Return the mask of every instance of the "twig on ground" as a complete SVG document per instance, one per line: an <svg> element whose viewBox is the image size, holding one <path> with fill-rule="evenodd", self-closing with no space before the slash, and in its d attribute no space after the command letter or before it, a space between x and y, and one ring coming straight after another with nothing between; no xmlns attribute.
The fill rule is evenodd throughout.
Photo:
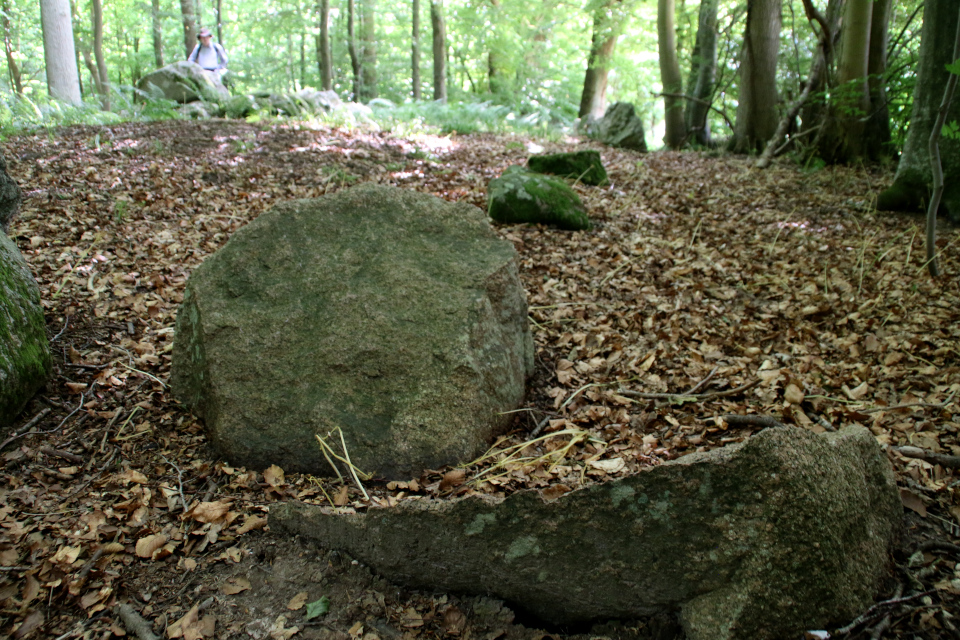
<svg viewBox="0 0 960 640"><path fill-rule="evenodd" d="M698 393L703 386L707 384L719 370L719 366L717 366L704 378L686 393L689 395L694 395Z"/></svg>
<svg viewBox="0 0 960 640"><path fill-rule="evenodd" d="M83 566L77 576L75 583L82 583L85 579L96 563L104 553L104 547L100 546L93 555Z"/></svg>
<svg viewBox="0 0 960 640"><path fill-rule="evenodd" d="M836 635L846 634L870 618L878 610L882 608L905 603L922 597L936 593L936 589L933 589L902 597L898 596L874 605L849 624L835 631Z"/></svg>
<svg viewBox="0 0 960 640"><path fill-rule="evenodd" d="M182 470L177 465L169 460L164 456L160 456L177 472L178 480L178 490L181 503L181 511L186 511L188 506L183 490Z"/></svg>
<svg viewBox="0 0 960 640"><path fill-rule="evenodd" d="M903 447L895 447L894 450L907 457L912 458L921 459L932 464L938 464L944 467L954 469L960 469L960 456L943 454L933 452L917 447L905 446Z"/></svg>
<svg viewBox="0 0 960 640"><path fill-rule="evenodd" d="M740 415L732 414L722 416L723 420L732 425L751 426L770 427L774 428L787 426L774 417L770 416L754 415Z"/></svg>
<svg viewBox="0 0 960 640"><path fill-rule="evenodd" d="M18 433L14 433L0 444L0 452L9 444L15 440L25 435L32 433L40 433L37 431L31 431L32 427L36 425L40 420L51 412L50 408L45 408L24 425Z"/></svg>
<svg viewBox="0 0 960 640"><path fill-rule="evenodd" d="M888 630L891 625L891 615L887 614L872 630L870 634L870 640L879 640L883 637L884 632Z"/></svg>
<svg viewBox="0 0 960 640"><path fill-rule="evenodd" d="M738 394L748 390L760 384L761 380L755 380L736 388L723 391L713 392L705 394L697 394L683 393L679 394L663 393L646 393L619 389L618 394L627 397L645 399L680 401L683 402L701 402L719 397L724 397Z"/></svg>
<svg viewBox="0 0 960 640"><path fill-rule="evenodd" d="M65 318L65 322L63 327L60 332L53 337L50 341L51 344L57 341L67 329L69 324L70 317L68 314Z"/></svg>
<svg viewBox="0 0 960 640"><path fill-rule="evenodd" d="M938 404L930 403L909 403L893 405L889 406L873 407L869 409L863 409L857 411L860 413L868 414L883 411L889 411L907 408L929 408L944 409L953 402L956 392L949 395L943 402Z"/></svg>
<svg viewBox="0 0 960 640"><path fill-rule="evenodd" d="M960 545L938 540L930 540L922 543L917 546L916 550L921 552L928 551L943 551L955 554L960 558Z"/></svg>
<svg viewBox="0 0 960 640"><path fill-rule="evenodd" d="M530 436L533 438L535 438L540 435L540 434L548 423L551 417L550 415L547 415L538 423L533 431L531 431Z"/></svg>
<svg viewBox="0 0 960 640"><path fill-rule="evenodd" d="M83 457L69 452L56 449L48 446L40 447L41 452L47 455L61 458L75 462L81 463L85 462Z"/></svg>
<svg viewBox="0 0 960 640"><path fill-rule="evenodd" d="M128 604L119 604L117 610L120 617L128 631L136 636L140 640L161 640L152 632L152 624L143 618Z"/></svg>

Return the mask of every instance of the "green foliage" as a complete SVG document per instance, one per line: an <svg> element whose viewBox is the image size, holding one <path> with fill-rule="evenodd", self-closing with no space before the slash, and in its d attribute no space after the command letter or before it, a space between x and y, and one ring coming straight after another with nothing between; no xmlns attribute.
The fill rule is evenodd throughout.
<svg viewBox="0 0 960 640"><path fill-rule="evenodd" d="M558 136L560 128L572 125L572 118L564 118L559 114L548 111L535 111L521 115L506 105L496 104L491 101L471 102L461 101L444 104L436 102L410 103L388 109L374 109L374 119L383 127L402 135L415 133L468 134L481 132L490 133L524 133L529 135Z"/></svg>
<svg viewBox="0 0 960 640"><path fill-rule="evenodd" d="M305 620L309 620L328 614L330 607L330 599L326 596L322 596L321 598L306 605L306 611Z"/></svg>

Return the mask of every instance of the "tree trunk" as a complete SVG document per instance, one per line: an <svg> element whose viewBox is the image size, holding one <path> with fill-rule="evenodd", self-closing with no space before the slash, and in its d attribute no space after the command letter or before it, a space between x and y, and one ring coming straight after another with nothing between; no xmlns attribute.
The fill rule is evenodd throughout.
<svg viewBox="0 0 960 640"><path fill-rule="evenodd" d="M317 43L317 57L321 79L321 85L323 90L328 91L332 90L332 82L333 78L329 32L329 0L320 0L318 7L320 34Z"/></svg>
<svg viewBox="0 0 960 640"><path fill-rule="evenodd" d="M360 100L361 88L361 61L357 49L355 28L356 6L355 0L348 0L347 21L348 49L353 75L353 100Z"/></svg>
<svg viewBox="0 0 960 640"><path fill-rule="evenodd" d="M197 43L197 24L195 10L194 0L180 0L180 2L184 32L184 43L186 54L188 57Z"/></svg>
<svg viewBox="0 0 960 640"><path fill-rule="evenodd" d="M749 0L740 67L740 93L731 148L736 154L762 150L764 144L775 133L778 123L776 73L781 23L781 0Z"/></svg>
<svg viewBox="0 0 960 640"><path fill-rule="evenodd" d="M23 95L23 90L20 70L13 55L14 48L13 43L12 30L9 18L10 13L9 9L8 0L3 0L0 4L0 19L2 19L2 23L5 53L11 85L17 95Z"/></svg>
<svg viewBox="0 0 960 640"><path fill-rule="evenodd" d="M717 24L718 0L701 0L699 12L698 29L694 48L691 59L691 69L686 93L694 100L688 100L685 106L685 126L688 138L697 145L705 147L711 145L711 139L708 116L713 95L716 76L717 56Z"/></svg>
<svg viewBox="0 0 960 640"><path fill-rule="evenodd" d="M74 104L81 104L81 98L69 0L41 0L40 4L46 74L49 93L53 98Z"/></svg>
<svg viewBox="0 0 960 640"><path fill-rule="evenodd" d="M681 148L685 138L682 96L682 78L677 54L675 20L675 0L658 0L658 17L657 22L661 81L664 95L666 132L664 139L665 145L671 149Z"/></svg>
<svg viewBox="0 0 960 640"><path fill-rule="evenodd" d="M888 32L891 13L892 0L874 0L870 37L868 69L868 79L870 111L865 133L865 144L871 157L883 158L892 155L890 147L891 138L890 119L884 82L887 65Z"/></svg>
<svg viewBox="0 0 960 640"><path fill-rule="evenodd" d="M949 74L945 67L951 60L958 19L957 0L927 0L925 4L912 114L906 141L901 155L893 185L878 196L877 206L878 210L897 211L922 211L929 200L932 187L932 177L928 144ZM960 140L945 137L940 140L941 162L945 176L960 176ZM946 182L939 211L955 222L960 222L960 180L953 179ZM960 100L953 100L946 117L946 122L960 122Z"/></svg>
<svg viewBox="0 0 960 640"><path fill-rule="evenodd" d="M160 68L164 66L163 53L163 42L162 23L160 13L160 0L152 0L152 7L151 11L152 21L152 33L154 54L156 67Z"/></svg>
<svg viewBox="0 0 960 640"><path fill-rule="evenodd" d="M412 42L411 47L412 87L412 96L415 101L421 100L420 54L420 4L419 0L413 0L412 5Z"/></svg>
<svg viewBox="0 0 960 640"><path fill-rule="evenodd" d="M606 107L606 91L608 80L609 62L616 46L620 25L612 18L613 2L608 2L596 10L593 17L593 28L591 45L578 115L581 119L602 117Z"/></svg>
<svg viewBox="0 0 960 640"><path fill-rule="evenodd" d="M101 98L102 108L107 111L111 110L110 93L110 82L107 68L103 52L103 14L101 0L92 0L93 49L96 62L96 68L99 79L97 85Z"/></svg>
<svg viewBox="0 0 960 640"><path fill-rule="evenodd" d="M224 46L224 40L222 30L222 0L216 0L215 11L215 20L216 26L217 42Z"/></svg>
<svg viewBox="0 0 960 640"><path fill-rule="evenodd" d="M431 0L432 47L433 57L433 74L434 100L447 102L446 69L446 35L442 0Z"/></svg>
<svg viewBox="0 0 960 640"><path fill-rule="evenodd" d="M501 5L500 0L490 0L491 8L491 15L489 31L492 37L489 39L490 49L487 54L487 75L489 91L493 94L503 94L509 91L508 79L505 73L505 56L501 46L497 41L497 36L501 28Z"/></svg>
<svg viewBox="0 0 960 640"><path fill-rule="evenodd" d="M362 80L361 89L362 101L366 102L378 96L377 81L377 51L375 25L376 0L361 0L361 30Z"/></svg>

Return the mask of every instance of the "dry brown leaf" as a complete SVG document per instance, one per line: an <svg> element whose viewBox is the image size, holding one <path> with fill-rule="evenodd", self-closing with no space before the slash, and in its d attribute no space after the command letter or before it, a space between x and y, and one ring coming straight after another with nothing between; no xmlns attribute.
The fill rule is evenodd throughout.
<svg viewBox="0 0 960 640"><path fill-rule="evenodd" d="M168 537L163 534L152 534L139 539L136 543L135 549L138 556L142 558L152 558L156 552L162 548L167 543Z"/></svg>
<svg viewBox="0 0 960 640"><path fill-rule="evenodd" d="M250 531L264 527L268 521L267 519L255 515L247 517L243 524L237 529L237 535L241 535Z"/></svg>
<svg viewBox="0 0 960 640"><path fill-rule="evenodd" d="M784 391L784 399L792 404L797 405L801 404L805 398L805 394L795 383L789 383Z"/></svg>
<svg viewBox="0 0 960 640"><path fill-rule="evenodd" d="M302 608L306 603L309 596L308 592L303 591L296 594L287 604L287 609L292 611L296 611Z"/></svg>
<svg viewBox="0 0 960 640"><path fill-rule="evenodd" d="M905 507L917 513L923 517L926 517L927 513L927 509L921 497L908 489L904 488L900 488L901 501Z"/></svg>
<svg viewBox="0 0 960 640"><path fill-rule="evenodd" d="M184 518L190 518L203 523L216 523L224 520L229 512L232 501L228 499L211 502L201 502L192 507L184 514Z"/></svg>
<svg viewBox="0 0 960 640"><path fill-rule="evenodd" d="M441 491L445 491L461 485L465 482L466 476L465 470L461 469L454 469L444 474L439 487Z"/></svg>
<svg viewBox="0 0 960 640"><path fill-rule="evenodd" d="M237 576L239 577L232 577L227 579L221 588L221 591L226 595L235 595L251 588L251 584L247 578Z"/></svg>
<svg viewBox="0 0 960 640"><path fill-rule="evenodd" d="M282 486L285 482L285 475L283 469L276 465L272 465L263 472L264 480L266 483L273 487Z"/></svg>

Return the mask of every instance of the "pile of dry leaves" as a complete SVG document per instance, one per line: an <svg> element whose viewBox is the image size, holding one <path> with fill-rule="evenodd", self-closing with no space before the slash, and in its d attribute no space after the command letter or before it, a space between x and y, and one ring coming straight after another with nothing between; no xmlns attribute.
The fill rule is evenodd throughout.
<svg viewBox="0 0 960 640"><path fill-rule="evenodd" d="M383 133L214 121L79 127L6 139L2 149L26 199L11 231L39 282L56 360L54 376L0 448L3 476L0 507L0 632L14 637L101 638L137 633L119 617L117 603L128 602L166 638L255 637L417 638L521 636L501 604L392 590L350 563L325 554L316 572L286 578L315 586L283 600L280 614L251 599L251 575L236 568L275 563L276 543L262 534L270 504L296 498L350 512L407 500L537 488L549 497L696 451L740 441L761 429L788 423L819 432L857 423L871 429L895 466L908 515L903 554L884 596L892 600L835 637L866 637L885 624L888 637L959 638L960 566L960 441L960 284L960 233L943 227L938 247L943 278L932 280L924 267L920 220L874 213L874 195L891 179L889 170L838 168L807 172L785 165L758 172L747 159L667 152L647 155L600 149L613 184L604 188L576 185L596 225L577 234L521 225L497 229L519 252L537 350L537 366L526 407L516 412L515 428L481 458L456 469L429 470L405 482L357 484L286 474L279 463L262 472L230 467L208 450L201 425L174 401L167 386L175 316L189 273L245 223L283 199L318 196L366 180L389 183L484 207L486 182L538 148L517 137L397 137ZM320 626L301 618L325 589L330 611ZM573 148L540 141L549 151Z"/></svg>

